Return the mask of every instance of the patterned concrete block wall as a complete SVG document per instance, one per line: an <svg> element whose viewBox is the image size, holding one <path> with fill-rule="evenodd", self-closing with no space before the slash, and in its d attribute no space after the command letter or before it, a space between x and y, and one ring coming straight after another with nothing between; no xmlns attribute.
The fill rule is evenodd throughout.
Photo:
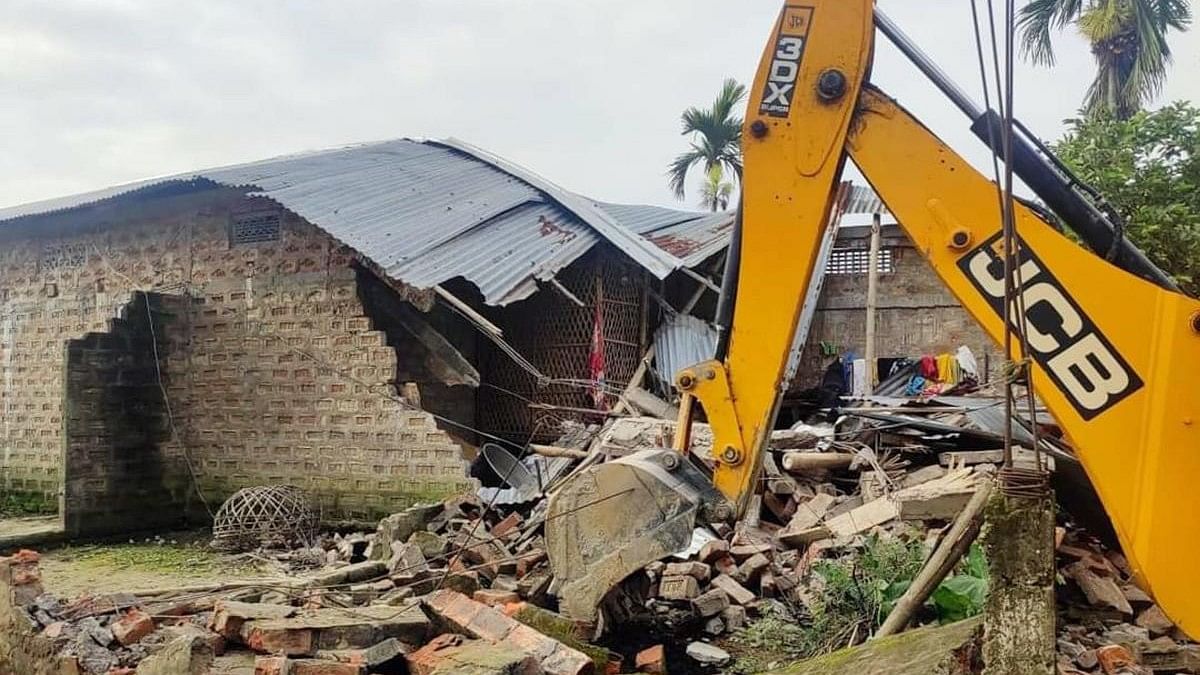
<svg viewBox="0 0 1200 675"><path fill-rule="evenodd" d="M165 328L187 310L187 298L137 293L103 333L92 332L67 342L65 372L63 526L69 536L98 535L141 529L178 526L184 523L189 492L186 469L165 454L173 431L163 391L169 375L164 370L171 347Z"/></svg>
<svg viewBox="0 0 1200 675"><path fill-rule="evenodd" d="M0 401L5 413L0 436L0 490L58 495L61 479L64 341L103 330L135 289L149 289L191 297L191 308L168 331L172 347L167 358L168 392L180 434L164 449L167 457L189 456L212 507L238 487L286 481L317 492L330 517L368 518L417 500L467 487L460 450L426 413L403 409L395 394L397 355L365 314L357 291L353 253L304 220L263 200L248 200L231 191L210 191L53 216L0 229ZM236 242L233 223L269 222L278 215L277 238Z"/></svg>
<svg viewBox="0 0 1200 675"><path fill-rule="evenodd" d="M952 351L962 344L971 348L982 367L986 360L995 373L1000 352L974 320L949 292L933 270L898 230L893 227L884 230L883 246L891 256L891 271L879 275L876 324L877 353L880 358L909 357ZM867 278L865 272L826 275L818 306L792 389L797 390L817 386L826 367L833 358L822 353L822 341L843 353L852 350L860 357L864 354ZM864 250L870 245L866 238L840 236L836 248Z"/></svg>

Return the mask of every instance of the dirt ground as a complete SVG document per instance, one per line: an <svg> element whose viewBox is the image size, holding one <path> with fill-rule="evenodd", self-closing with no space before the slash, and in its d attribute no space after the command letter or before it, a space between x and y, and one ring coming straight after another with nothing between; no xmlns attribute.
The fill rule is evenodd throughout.
<svg viewBox="0 0 1200 675"><path fill-rule="evenodd" d="M259 579L275 575L267 564L247 556L231 556L214 551L208 547L208 531L194 531L164 534L151 538L99 544L75 545L68 544L42 551L41 568L44 586L47 591L61 598L72 598L85 593L134 592L158 588L224 582L242 579Z"/></svg>
<svg viewBox="0 0 1200 675"><path fill-rule="evenodd" d="M57 515L46 515L44 516L5 517L0 517L0 541L11 538L16 539L52 533L62 529Z"/></svg>

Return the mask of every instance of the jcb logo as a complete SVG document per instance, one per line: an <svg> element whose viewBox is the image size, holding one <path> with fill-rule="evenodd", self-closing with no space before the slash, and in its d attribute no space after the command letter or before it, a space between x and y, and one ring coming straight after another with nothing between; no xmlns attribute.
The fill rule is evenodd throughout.
<svg viewBox="0 0 1200 675"><path fill-rule="evenodd" d="M788 117L793 101L802 58L812 19L813 7L786 6L780 21L779 29L774 46L774 53L760 102L759 113L775 117Z"/></svg>
<svg viewBox="0 0 1200 675"><path fill-rule="evenodd" d="M1018 261L1031 355L1072 403L1083 419L1090 420L1143 386L1138 376L1031 250L1022 241ZM957 264L998 314L1003 319L1004 281L1002 254L996 250L1001 235L997 234L960 259ZM1015 299L1011 314L1013 322L1019 321L1019 305Z"/></svg>

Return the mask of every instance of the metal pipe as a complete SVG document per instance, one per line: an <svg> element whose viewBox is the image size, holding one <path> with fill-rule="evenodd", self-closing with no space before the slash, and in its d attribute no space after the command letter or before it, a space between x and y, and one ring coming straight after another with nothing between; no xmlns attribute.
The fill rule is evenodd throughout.
<svg viewBox="0 0 1200 675"><path fill-rule="evenodd" d="M714 358L723 361L727 355L730 342L734 309L737 292L741 253L741 242L743 223L743 211L741 202L739 201L728 253L725 264L715 317L715 321L718 337Z"/></svg>
<svg viewBox="0 0 1200 675"><path fill-rule="evenodd" d="M1011 136L1011 152L1007 152L1000 132L1005 121L994 111L984 109L950 79L931 58L909 39L889 17L876 6L874 13L876 27L972 121L972 132L1003 159L1012 154L1012 170L1028 186L1095 252L1110 259L1114 265L1172 291L1180 292L1178 285L1120 233L1113 221L1081 193L1085 190L1092 195L1095 191L1088 188L1052 155L1048 149L1017 123L1022 132Z"/></svg>

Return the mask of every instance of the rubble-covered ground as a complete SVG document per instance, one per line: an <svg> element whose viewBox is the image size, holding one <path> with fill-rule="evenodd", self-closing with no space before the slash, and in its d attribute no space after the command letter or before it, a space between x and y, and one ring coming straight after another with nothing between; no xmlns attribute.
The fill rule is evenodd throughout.
<svg viewBox="0 0 1200 675"><path fill-rule="evenodd" d="M758 492L746 517L736 524L699 525L687 550L646 565L605 597L601 625L581 625L562 614L545 542L546 493L579 467L671 441L671 423L651 418L620 419L590 430L570 429L559 444L520 459L538 485L503 483L493 474L479 493L411 507L362 530L323 532L311 541L283 542L276 532L263 532L265 544L228 554L173 535L128 544L18 553L0 562L0 571L36 630L51 642L67 673L221 673L357 675L368 673L442 673L763 672L863 643L882 625L983 482L994 480L998 434L982 411L993 402L956 399L921 402L877 400L821 414L809 423L775 433ZM1061 673L1198 672L1200 652L1135 585L1120 553L1069 520L1064 508L1057 533L1059 669ZM974 543L906 623L914 626L956 623L982 613L989 584L984 549ZM1051 426L1039 421L1045 457L1019 451L1018 465L1043 461L1060 471L1074 460ZM701 426L692 437L696 462L708 455L708 434Z"/></svg>

